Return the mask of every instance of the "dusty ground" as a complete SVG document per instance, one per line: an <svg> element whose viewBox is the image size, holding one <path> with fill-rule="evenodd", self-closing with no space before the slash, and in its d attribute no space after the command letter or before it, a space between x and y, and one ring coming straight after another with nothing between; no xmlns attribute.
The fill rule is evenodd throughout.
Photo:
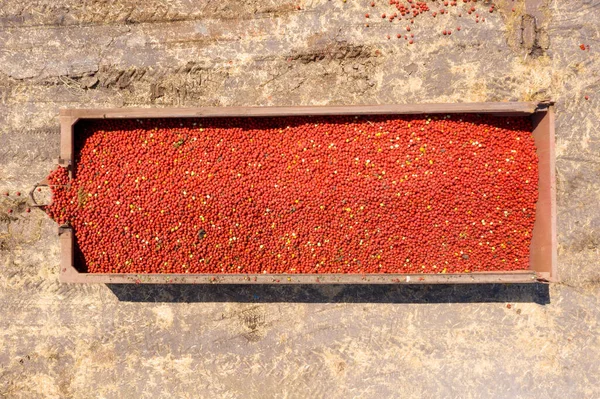
<svg viewBox="0 0 600 399"><path fill-rule="evenodd" d="M462 33L443 38L439 30L457 25L456 17L420 18L413 47L402 40L386 41L384 23L374 20L368 29L363 26L367 1L282 1L102 0L1 0L0 5L0 191L25 192L51 169L59 147L58 109L72 107L335 104L527 100L557 100L557 147L559 270L563 282L549 286L437 287L230 287L226 286L144 287L73 286L58 283L58 242L55 225L39 210L26 215L23 200L13 195L0 201L0 398L222 397L498 397L543 397L600 398L600 263L598 259L600 239L600 60L599 0L551 1L538 10L517 0L499 3L503 12L487 15L485 24L462 20ZM579 43L591 44L590 51L580 51Z"/></svg>

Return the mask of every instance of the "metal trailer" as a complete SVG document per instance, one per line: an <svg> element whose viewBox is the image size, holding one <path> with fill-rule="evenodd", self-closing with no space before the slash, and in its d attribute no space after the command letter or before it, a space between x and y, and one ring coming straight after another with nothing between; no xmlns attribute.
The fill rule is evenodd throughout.
<svg viewBox="0 0 600 399"><path fill-rule="evenodd" d="M408 115L470 113L504 116L529 116L533 124L533 131L539 162L538 200L530 250L530 269L521 271L478 272L449 274L143 274L85 273L75 266L75 238L73 229L68 226L59 226L58 231L61 249L60 281L70 283L100 283L123 284L156 283L161 284L419 284L518 283L553 282L558 281L557 270L556 209L554 132L555 128L554 106L552 102L502 102L498 103L465 103L443 104L333 106L263 107L218 107L147 109L65 109L60 112L61 133L60 154L57 164L74 170L74 137L78 132L77 122L84 119L181 118L226 117L265 117L309 115ZM33 189L29 196L33 199Z"/></svg>

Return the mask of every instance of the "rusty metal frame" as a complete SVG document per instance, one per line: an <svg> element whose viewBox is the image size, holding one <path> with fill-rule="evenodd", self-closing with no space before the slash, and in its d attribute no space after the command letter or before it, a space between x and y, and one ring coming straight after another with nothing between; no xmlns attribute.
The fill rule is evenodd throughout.
<svg viewBox="0 0 600 399"><path fill-rule="evenodd" d="M555 168L554 132L555 126L553 102L504 102L499 103L475 103L388 105L326 106L278 107L213 107L164 109L66 109L60 111L61 133L60 155L56 163L66 167L73 165L75 123L82 119L118 118L123 119L140 118L239 117L310 115L354 115L470 113L519 116L531 116L534 128L533 132L539 160L539 195L530 251L530 270L505 272L476 272L460 274L235 274L147 274L83 273L78 271L74 263L75 238L72 228L65 226L58 227L61 250L60 281L71 283L99 283L128 284L143 283L166 284L369 284L420 284L517 283L558 282L557 267Z"/></svg>

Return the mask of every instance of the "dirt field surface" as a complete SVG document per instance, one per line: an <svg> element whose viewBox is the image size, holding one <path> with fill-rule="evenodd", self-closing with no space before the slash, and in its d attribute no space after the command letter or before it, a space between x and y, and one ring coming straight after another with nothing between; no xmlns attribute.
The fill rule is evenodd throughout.
<svg viewBox="0 0 600 399"><path fill-rule="evenodd" d="M415 398L589 398L600 397L600 127L600 1L594 0L531 2L502 0L479 24L471 17L421 15L414 23L415 43L410 45L364 1L152 0L1 0L0 5L0 193L9 192L0 202L0 398L269 398L381 398L392 397ZM560 283L551 285L475 286L299 286L293 287L68 285L58 283L59 248L55 224L38 209L27 214L24 194L53 168L59 147L59 108L362 104L554 99L557 105L557 192ZM446 37L439 32L460 25L462 30ZM367 29L364 14L373 12Z"/></svg>

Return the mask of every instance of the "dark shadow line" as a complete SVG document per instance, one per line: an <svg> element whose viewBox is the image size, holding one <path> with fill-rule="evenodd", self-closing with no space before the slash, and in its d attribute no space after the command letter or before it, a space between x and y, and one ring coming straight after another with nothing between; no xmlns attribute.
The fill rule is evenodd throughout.
<svg viewBox="0 0 600 399"><path fill-rule="evenodd" d="M233 285L217 284L213 285L159 284L136 285L132 284L106 284L120 301L129 302L168 302L183 303L226 302L259 303L404 303L424 304L455 303L482 303L525 302L545 305L550 303L549 284L534 283L532 284L448 284L416 285L322 285L315 284L299 285Z"/></svg>

